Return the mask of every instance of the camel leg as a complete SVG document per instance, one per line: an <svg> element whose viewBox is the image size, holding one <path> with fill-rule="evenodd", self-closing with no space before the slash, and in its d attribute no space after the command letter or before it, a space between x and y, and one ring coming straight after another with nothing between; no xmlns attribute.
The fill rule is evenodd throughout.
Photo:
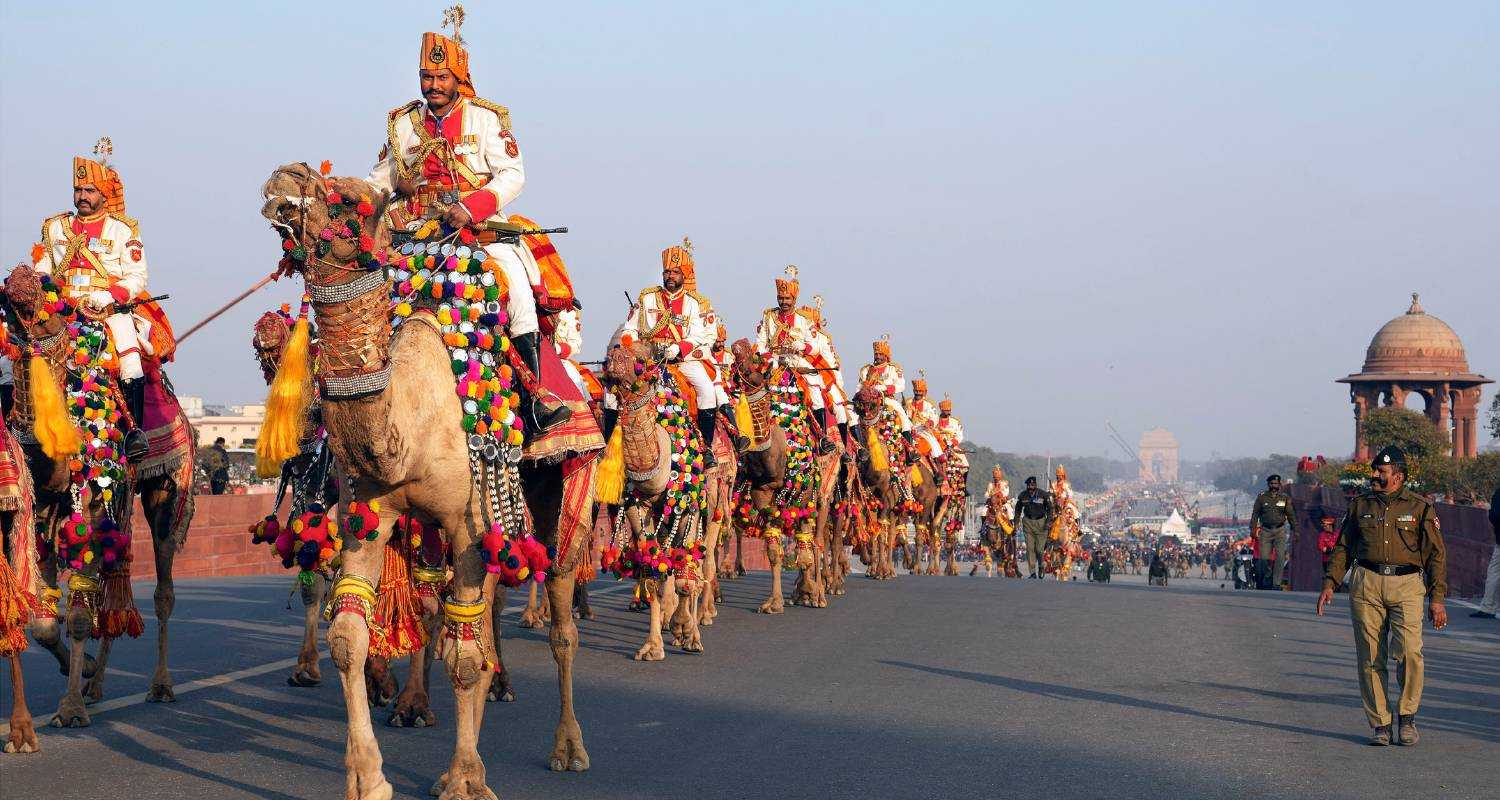
<svg viewBox="0 0 1500 800"><path fill-rule="evenodd" d="M486 583L486 588L492 597L492 633L496 668L486 695L487 702L514 702L516 698L508 673L503 661L501 627L501 615L506 603L506 588L500 585L497 578ZM492 583L494 590L489 590Z"/></svg>
<svg viewBox="0 0 1500 800"><path fill-rule="evenodd" d="M539 588L537 583L531 582L529 587L527 604L521 614L519 623L520 627L531 629L541 628L543 624L542 611L538 601Z"/></svg>
<svg viewBox="0 0 1500 800"><path fill-rule="evenodd" d="M704 651L698 621L699 613L698 598L706 582L701 579L691 591L684 594L674 589L672 593L675 610L672 615L673 625L674 645L681 647L685 652L700 653Z"/></svg>
<svg viewBox="0 0 1500 800"><path fill-rule="evenodd" d="M25 700L24 685L19 652L11 654L9 659L12 688L12 710L9 722L9 734L3 750L7 753L36 753L40 750L33 723L33 719Z"/></svg>
<svg viewBox="0 0 1500 800"><path fill-rule="evenodd" d="M577 581L575 575L575 585L573 601L575 619L592 620L596 619L596 614L592 610L588 595L588 583Z"/></svg>
<svg viewBox="0 0 1500 800"><path fill-rule="evenodd" d="M584 772L590 768L590 758L584 746L581 728L574 714L572 668L578 645L577 628L569 609L575 577L571 569L566 575L547 581L546 589L550 603L552 624L549 634L549 643L557 666L560 701L560 716L554 739L554 747L549 758L549 768L554 771Z"/></svg>
<svg viewBox="0 0 1500 800"><path fill-rule="evenodd" d="M396 696L387 724L392 727L429 727L436 724L435 714L431 711L428 687L429 672L437 636L440 632L441 614L437 598L421 597L422 613L420 624L427 638L427 645L410 654L408 661L409 669L408 682Z"/></svg>
<svg viewBox="0 0 1500 800"><path fill-rule="evenodd" d="M304 606L304 636L294 671L287 679L288 685L296 687L310 687L319 685L321 681L317 640L321 601L328 587L326 578L320 573L314 572L311 585L303 584L298 586L300 596Z"/></svg>
<svg viewBox="0 0 1500 800"><path fill-rule="evenodd" d="M107 665L114 641L111 637L100 640L99 648L95 658L95 669L93 675L87 679L83 691L85 703L91 705L102 700L104 679L107 669Z"/></svg>
<svg viewBox="0 0 1500 800"><path fill-rule="evenodd" d="M701 567L702 577L698 591L699 597L697 601L697 623L700 627L711 626L718 613L716 605L716 594L720 577L717 550L720 526L715 523L710 523L709 541L716 543L713 547L706 548L705 562Z"/></svg>
<svg viewBox="0 0 1500 800"><path fill-rule="evenodd" d="M783 547L780 534L773 532L767 532L764 537L767 557L770 565L772 580L770 596L761 605L758 609L759 613L778 614L784 612L784 600L782 590L782 563Z"/></svg>
<svg viewBox="0 0 1500 800"><path fill-rule="evenodd" d="M173 516L177 506L179 487L171 477L152 479L141 493L141 503L152 537L157 582L153 597L158 630L157 661L147 696L147 702L175 702L172 679L168 666L169 621L175 606L175 586L173 576L173 566L177 545L173 533L177 521Z"/></svg>
<svg viewBox="0 0 1500 800"><path fill-rule="evenodd" d="M340 613L335 607L335 615L328 627L327 637L332 662L340 673L347 715L346 752L344 762L346 770L346 800L389 800L393 789L384 778L382 756L372 728L368 691L365 682L365 666L369 653L369 621L358 611L350 610ZM397 516L383 509L380 515L380 526L384 533L373 540L361 540L353 536L343 551L343 577L360 576L377 588L383 567L385 545Z"/></svg>
<svg viewBox="0 0 1500 800"><path fill-rule="evenodd" d="M67 688L50 723L54 727L87 727L91 722L83 700L82 689L86 655L85 645L92 627L92 621L87 610L82 608L73 608L68 611L66 618L70 655Z"/></svg>
<svg viewBox="0 0 1500 800"><path fill-rule="evenodd" d="M642 585L646 592L645 596L648 598L649 618L647 637L645 642L635 655L636 661L660 661L665 659L665 651L662 639L663 608L665 589L671 577L658 581L656 591L650 593L650 581L643 581Z"/></svg>
<svg viewBox="0 0 1500 800"><path fill-rule="evenodd" d="M733 573L732 578L736 579L745 575L746 571L744 567L743 556L743 534L742 530L739 526L735 526L734 530L735 548L735 556Z"/></svg>
<svg viewBox="0 0 1500 800"><path fill-rule="evenodd" d="M442 800L495 799L496 795L486 784L485 767L477 749L478 738L482 724L485 696L493 678L493 666L486 663L486 655L490 652L494 609L492 602L484 600L482 588L486 573L477 549L472 545L481 528L479 508L473 508L464 518L443 520L443 526L453 537L452 550L456 554L451 602L462 604L484 602L486 607L475 638L449 638L446 630L441 650L454 691L456 742L451 762L431 790Z"/></svg>

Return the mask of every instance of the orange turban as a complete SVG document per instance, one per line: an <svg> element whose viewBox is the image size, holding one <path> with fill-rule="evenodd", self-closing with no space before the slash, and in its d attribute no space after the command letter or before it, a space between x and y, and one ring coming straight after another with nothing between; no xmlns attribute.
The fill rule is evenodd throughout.
<svg viewBox="0 0 1500 800"><path fill-rule="evenodd" d="M928 385L925 379L917 378L919 379L914 379L912 383L914 392L925 395L928 390Z"/></svg>
<svg viewBox="0 0 1500 800"><path fill-rule="evenodd" d="M92 186L104 196L105 202L102 210L122 216L125 211L125 203L123 183L114 169L102 163L76 156L73 160L73 187Z"/></svg>
<svg viewBox="0 0 1500 800"><path fill-rule="evenodd" d="M890 344L888 339L880 339L873 342L873 350L875 354L884 356L888 358L891 356L891 351Z"/></svg>
<svg viewBox="0 0 1500 800"><path fill-rule="evenodd" d="M940 411L952 413L953 408L953 402L949 398L944 398L939 404Z"/></svg>
<svg viewBox="0 0 1500 800"><path fill-rule="evenodd" d="M448 69L452 73L458 84L458 94L465 97L475 97L475 92L470 75L467 52L458 42L439 33L427 32L423 34L419 65L419 69L428 70Z"/></svg>
<svg viewBox="0 0 1500 800"><path fill-rule="evenodd" d="M1066 479L1067 476L1065 468L1063 465L1059 464L1056 469L1056 476L1060 479Z"/></svg>
<svg viewBox="0 0 1500 800"><path fill-rule="evenodd" d="M695 265L693 260L689 241L684 237L684 245L673 245L662 251L662 266L664 271L670 267L674 267L682 271L684 287L691 291L696 291L697 287Z"/></svg>

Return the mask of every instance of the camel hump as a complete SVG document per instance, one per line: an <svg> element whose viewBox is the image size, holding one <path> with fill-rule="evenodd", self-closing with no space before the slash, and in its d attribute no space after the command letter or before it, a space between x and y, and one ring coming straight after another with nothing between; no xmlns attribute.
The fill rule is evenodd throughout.
<svg viewBox="0 0 1500 800"><path fill-rule="evenodd" d="M504 106L479 97L472 97L469 102L479 108L487 110L495 114L498 118L500 122L502 130L511 130L511 120L508 109Z"/></svg>

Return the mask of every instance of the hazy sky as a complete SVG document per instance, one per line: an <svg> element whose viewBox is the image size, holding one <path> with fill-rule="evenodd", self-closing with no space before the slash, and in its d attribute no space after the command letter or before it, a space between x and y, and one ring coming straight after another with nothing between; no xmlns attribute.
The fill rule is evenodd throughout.
<svg viewBox="0 0 1500 800"><path fill-rule="evenodd" d="M479 95L509 106L527 167L527 189L512 209L575 232L557 241L586 305L587 346L595 349L624 313L624 297L659 277L659 250L688 233L696 243L700 286L731 323L731 336L749 336L786 263L802 267L804 296L823 293L835 338L852 373L884 331L909 375L924 367L936 394L951 393L972 439L1003 450L1113 454L1103 421L1110 418L1129 440L1155 424L1173 429L1188 456L1349 451L1353 417L1339 376L1358 369L1371 334L1407 306L1411 290L1465 339L1473 369L1500 378L1500 334L1495 327L1500 243L1500 3L1253 2L985 3L705 3L699 2L569 3L469 2L465 32ZM141 217L154 293L171 292L168 308L179 331L271 270L279 243L258 215L260 183L279 163L331 159L337 173L364 175L383 141L385 111L415 97L420 32L436 28L445 2L147 3L4 3L0 26L0 259L24 260L44 218L70 204L69 161L105 133L113 138L131 214ZM171 373L180 390L216 402L258 401L265 392L249 351L250 322L301 289L281 284L248 301L185 343Z"/></svg>

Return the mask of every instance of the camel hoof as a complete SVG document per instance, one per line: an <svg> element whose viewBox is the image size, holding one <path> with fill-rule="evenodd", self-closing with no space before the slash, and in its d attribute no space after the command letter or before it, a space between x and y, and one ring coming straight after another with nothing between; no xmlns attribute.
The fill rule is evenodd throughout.
<svg viewBox="0 0 1500 800"><path fill-rule="evenodd" d="M701 642L694 642L690 641L682 646L683 652L694 653L704 653L704 648Z"/></svg>
<svg viewBox="0 0 1500 800"><path fill-rule="evenodd" d="M778 602L774 603L769 600L758 608L758 613L769 614L779 614L784 612L784 605Z"/></svg>
<svg viewBox="0 0 1500 800"><path fill-rule="evenodd" d="M539 611L533 608L528 608L523 610L518 623L520 627L530 629L542 628L542 622Z"/></svg>
<svg viewBox="0 0 1500 800"><path fill-rule="evenodd" d="M28 754L40 752L40 748L31 719L27 718L23 721L13 719L9 736L4 746L4 752L14 754Z"/></svg>
<svg viewBox="0 0 1500 800"><path fill-rule="evenodd" d="M497 672L492 678L486 697L487 702L515 702L516 696L506 676Z"/></svg>
<svg viewBox="0 0 1500 800"><path fill-rule="evenodd" d="M313 675L305 670L298 670L287 678L287 685L294 687L298 687L305 688L318 686L321 682L320 678Z"/></svg>
<svg viewBox="0 0 1500 800"><path fill-rule="evenodd" d="M170 685L154 684L149 691L146 698L147 702L160 703L168 703L175 702L175 695L173 689Z"/></svg>
<svg viewBox="0 0 1500 800"><path fill-rule="evenodd" d="M650 662L661 661L665 659L665 653L664 649L660 644L649 643L639 649L634 658L638 661L646 661Z"/></svg>
<svg viewBox="0 0 1500 800"><path fill-rule="evenodd" d="M587 771L588 767L582 760L575 758L569 761L565 764L562 758L554 756L549 761L549 769L554 772L561 772L565 771L578 772L583 772Z"/></svg>
<svg viewBox="0 0 1500 800"><path fill-rule="evenodd" d="M87 713L81 710L74 712L60 712L51 718L50 725L55 728L73 728L88 727L91 725L91 721Z"/></svg>

